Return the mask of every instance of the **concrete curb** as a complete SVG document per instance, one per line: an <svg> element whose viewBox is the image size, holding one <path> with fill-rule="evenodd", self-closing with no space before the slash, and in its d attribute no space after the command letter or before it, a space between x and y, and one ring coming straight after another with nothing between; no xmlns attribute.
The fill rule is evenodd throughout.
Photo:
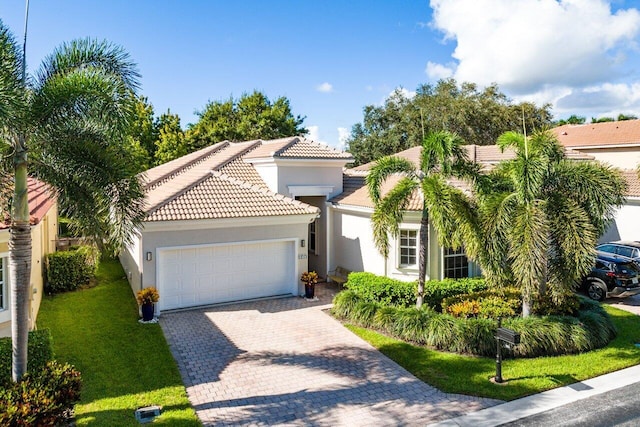
<svg viewBox="0 0 640 427"><path fill-rule="evenodd" d="M435 427L493 427L554 409L563 405L587 398L638 382L640 382L640 365L638 365L587 380L526 397L502 404L476 412L429 425Z"/></svg>

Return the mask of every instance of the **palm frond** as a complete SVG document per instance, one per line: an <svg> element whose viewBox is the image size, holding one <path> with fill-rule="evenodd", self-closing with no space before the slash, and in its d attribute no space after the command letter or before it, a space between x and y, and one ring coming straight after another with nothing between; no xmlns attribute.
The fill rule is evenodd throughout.
<svg viewBox="0 0 640 427"><path fill-rule="evenodd" d="M415 173L416 167L409 160L395 156L388 156L379 159L369 172L366 178L366 182L369 194L374 203L377 204L381 198L382 187L387 178L395 174L402 174L409 177Z"/></svg>
<svg viewBox="0 0 640 427"><path fill-rule="evenodd" d="M0 19L0 137L7 143L11 143L10 137L6 134L9 129L19 129L21 121L22 111L24 111L25 99L24 83L22 80L22 56L18 46L13 36Z"/></svg>

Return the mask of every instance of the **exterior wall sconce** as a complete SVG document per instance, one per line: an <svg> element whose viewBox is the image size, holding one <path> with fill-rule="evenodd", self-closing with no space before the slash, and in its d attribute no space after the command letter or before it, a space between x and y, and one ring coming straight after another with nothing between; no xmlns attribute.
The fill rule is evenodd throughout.
<svg viewBox="0 0 640 427"><path fill-rule="evenodd" d="M148 261L152 261L152 252L146 252L146 260Z"/></svg>
<svg viewBox="0 0 640 427"><path fill-rule="evenodd" d="M303 247L304 249L305 245L305 239L301 239L301 244L300 242L301 247Z"/></svg>

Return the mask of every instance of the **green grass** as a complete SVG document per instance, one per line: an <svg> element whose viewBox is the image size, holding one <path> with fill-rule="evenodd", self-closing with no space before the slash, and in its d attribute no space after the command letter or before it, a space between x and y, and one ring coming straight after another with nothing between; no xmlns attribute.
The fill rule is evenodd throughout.
<svg viewBox="0 0 640 427"><path fill-rule="evenodd" d="M367 329L347 325L348 328L423 381L445 392L487 397L504 400L510 400L590 378L638 364L640 360L640 348L635 347L635 343L640 343L640 317L606 305L606 310L612 318L618 331L618 336L607 347L582 354L528 359L511 359L503 361L502 375L506 383L498 385L488 380L495 375L495 359L459 355L451 353L440 352L409 344Z"/></svg>
<svg viewBox="0 0 640 427"><path fill-rule="evenodd" d="M159 325L138 323L138 311L134 296L118 261L110 260L101 263L98 270L96 286L43 299L38 319L38 327L51 329L56 360L72 363L82 374L83 385L81 401L77 404L75 410L77 425L106 426L138 426L133 412L140 406L159 405L163 407L163 413L154 423L175 426L197 426L201 425L189 403L180 375Z"/></svg>

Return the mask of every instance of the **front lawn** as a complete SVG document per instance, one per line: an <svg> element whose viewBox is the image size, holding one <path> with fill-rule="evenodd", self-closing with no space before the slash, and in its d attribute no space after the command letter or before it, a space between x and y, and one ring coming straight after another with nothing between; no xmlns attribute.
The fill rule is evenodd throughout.
<svg viewBox="0 0 640 427"><path fill-rule="evenodd" d="M527 359L512 359L503 361L502 375L507 384L497 385L488 380L495 375L495 359L460 355L435 351L423 347L412 345L370 330L349 325L348 328L420 379L444 392L464 394L506 400L511 400L590 378L638 364L640 360L640 349L635 344L640 342L640 317L616 308L605 306L618 331L618 336L605 347L600 349L581 354Z"/></svg>
<svg viewBox="0 0 640 427"><path fill-rule="evenodd" d="M83 385L81 401L76 405L75 412L77 425L105 426L138 426L133 412L139 407L151 405L163 406L163 414L154 423L175 426L197 426L201 425L189 403L180 375L159 325L138 323L138 309L130 287L117 260L101 261L97 275L97 286L44 298L39 312L38 327L51 329L56 359L74 364L82 374Z"/></svg>

